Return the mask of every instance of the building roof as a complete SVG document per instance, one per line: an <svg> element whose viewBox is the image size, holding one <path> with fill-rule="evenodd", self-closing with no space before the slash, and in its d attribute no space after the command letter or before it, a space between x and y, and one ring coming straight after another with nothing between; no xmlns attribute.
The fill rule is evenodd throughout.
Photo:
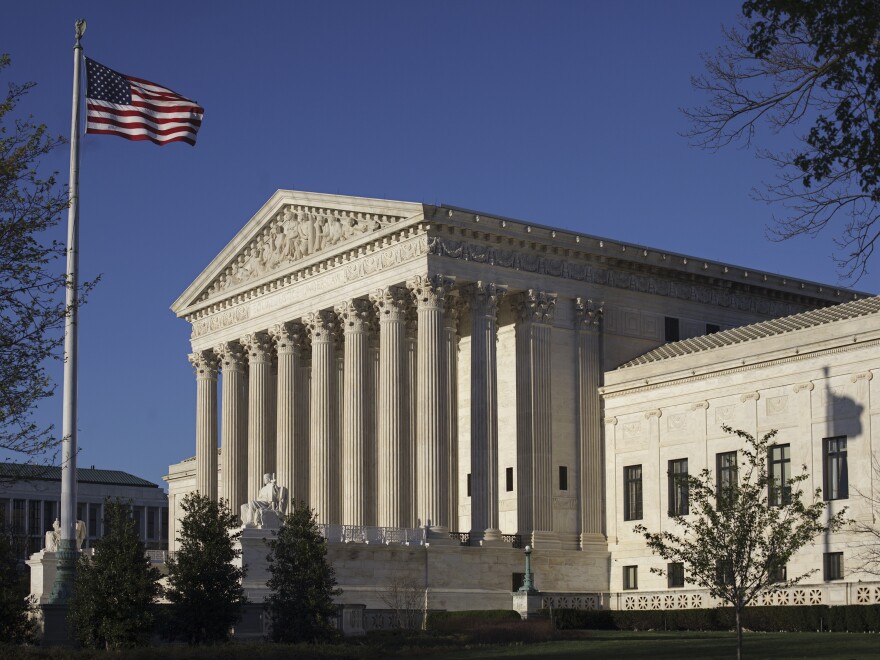
<svg viewBox="0 0 880 660"><path fill-rule="evenodd" d="M77 468L77 482L106 485L127 486L155 488L160 488L157 484L122 471L90 468ZM48 466L36 464L26 464L5 462L0 464L0 481L18 480L23 481L61 481L61 468L56 466Z"/></svg>
<svg viewBox="0 0 880 660"><path fill-rule="evenodd" d="M622 365L620 369L657 362L668 359L734 345L845 320L869 315L880 311L880 296L876 296L757 323L675 342L671 342L652 350Z"/></svg>

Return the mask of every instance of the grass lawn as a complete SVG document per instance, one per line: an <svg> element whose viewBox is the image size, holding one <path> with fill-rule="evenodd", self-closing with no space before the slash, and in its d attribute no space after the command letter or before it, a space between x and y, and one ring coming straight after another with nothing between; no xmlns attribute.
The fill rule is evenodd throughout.
<svg viewBox="0 0 880 660"><path fill-rule="evenodd" d="M494 658L621 658L625 659L662 658L735 658L735 639L733 633L705 632L651 632L571 631L555 641L513 644L496 643L476 644L452 635L413 635L370 637L342 644L321 646L242 643L207 647L165 646L135 649L122 652L80 651L0 646L0 657L33 660L75 659L130 660L210 660L219 659L266 660L289 658L427 658L439 660ZM816 633L746 633L744 653L747 658L880 658L880 634Z"/></svg>

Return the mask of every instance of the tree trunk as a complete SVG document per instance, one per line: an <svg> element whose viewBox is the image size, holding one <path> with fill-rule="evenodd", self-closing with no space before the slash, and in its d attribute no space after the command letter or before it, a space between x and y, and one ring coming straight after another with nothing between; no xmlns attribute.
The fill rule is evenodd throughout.
<svg viewBox="0 0 880 660"><path fill-rule="evenodd" d="M737 660L742 660L742 636L741 607L737 604L735 611L736 638L737 646Z"/></svg>

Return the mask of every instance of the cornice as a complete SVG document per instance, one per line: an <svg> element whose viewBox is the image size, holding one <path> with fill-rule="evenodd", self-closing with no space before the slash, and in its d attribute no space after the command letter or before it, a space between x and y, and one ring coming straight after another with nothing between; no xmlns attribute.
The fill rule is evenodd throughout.
<svg viewBox="0 0 880 660"><path fill-rule="evenodd" d="M689 376L668 379L663 381L630 387L623 387L616 385L614 391L608 391L604 388L600 388L599 392L603 399L610 399L626 395L642 393L673 386L701 381L781 365L798 362L823 356L856 351L880 345L880 339L875 339L864 342L825 349L757 362L751 364L717 370ZM757 400L760 396L757 392L742 395L742 402L751 399ZM798 392L804 389L812 389L811 384L799 384L794 386L794 391ZM855 376L868 379L872 378L871 372L861 372ZM853 377L853 382L859 379Z"/></svg>

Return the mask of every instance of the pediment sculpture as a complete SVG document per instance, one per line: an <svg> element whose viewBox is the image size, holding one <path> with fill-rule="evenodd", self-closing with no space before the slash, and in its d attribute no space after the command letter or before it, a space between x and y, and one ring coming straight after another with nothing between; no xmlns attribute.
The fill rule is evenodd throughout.
<svg viewBox="0 0 880 660"><path fill-rule="evenodd" d="M293 205L287 205L277 212L261 231L238 255L234 260L213 283L207 291L209 297L259 278L268 273L326 249L394 223L402 219L395 216Z"/></svg>

